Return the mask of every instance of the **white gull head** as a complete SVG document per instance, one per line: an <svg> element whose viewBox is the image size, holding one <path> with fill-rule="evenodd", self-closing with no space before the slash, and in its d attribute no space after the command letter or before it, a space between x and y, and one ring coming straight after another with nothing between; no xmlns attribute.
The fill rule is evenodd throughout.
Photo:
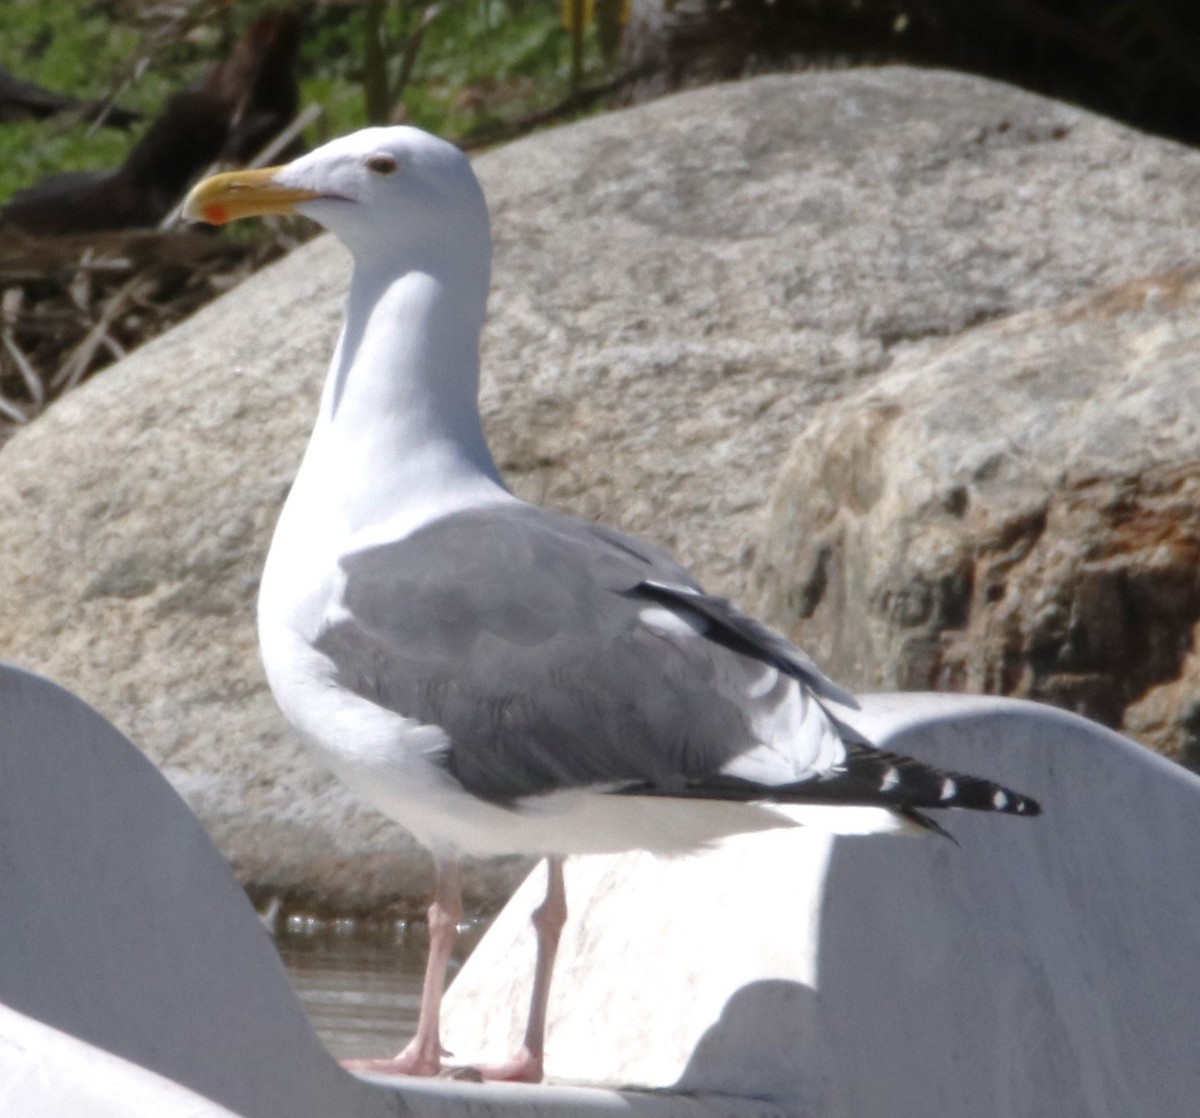
<svg viewBox="0 0 1200 1118"><path fill-rule="evenodd" d="M454 145L412 126L371 127L334 140L284 166L216 175L198 184L184 202L184 217L219 225L246 216L300 212L327 228L344 242L358 261L371 264L390 259L394 267L421 258L436 264L455 257L477 269L482 260L485 281L490 253L490 234L485 197L466 156Z"/></svg>
<svg viewBox="0 0 1200 1118"><path fill-rule="evenodd" d="M360 267L414 268L438 272L452 265L466 270L485 296L490 270L490 231L485 197L466 156L453 145L411 126L368 128L326 144L273 173L274 184L300 195L293 208L333 232L349 249Z"/></svg>

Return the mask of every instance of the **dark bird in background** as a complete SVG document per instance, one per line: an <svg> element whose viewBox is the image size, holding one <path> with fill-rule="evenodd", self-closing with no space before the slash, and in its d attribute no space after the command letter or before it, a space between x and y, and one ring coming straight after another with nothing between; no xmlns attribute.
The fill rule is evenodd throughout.
<svg viewBox="0 0 1200 1118"><path fill-rule="evenodd" d="M0 212L0 226L9 225L35 235L61 235L157 226L180 200L190 184L215 163L244 165L294 118L300 101L295 67L300 41L301 21L294 12L272 12L258 19L236 43L228 59L216 66L192 86L171 96L164 108L116 171L65 172L51 175L14 194Z"/></svg>
<svg viewBox="0 0 1200 1118"><path fill-rule="evenodd" d="M97 121L111 127L128 128L142 118L140 113L101 101L86 101L53 91L18 77L5 68L0 67L0 124L28 119L44 119L67 111L86 121Z"/></svg>
<svg viewBox="0 0 1200 1118"><path fill-rule="evenodd" d="M223 108L228 120L227 134L218 154L217 162L239 166L247 164L295 117L299 107L299 89L295 74L295 66L301 40L301 20L295 12L274 12L258 19L237 42L228 60L214 68L200 83L203 95Z"/></svg>

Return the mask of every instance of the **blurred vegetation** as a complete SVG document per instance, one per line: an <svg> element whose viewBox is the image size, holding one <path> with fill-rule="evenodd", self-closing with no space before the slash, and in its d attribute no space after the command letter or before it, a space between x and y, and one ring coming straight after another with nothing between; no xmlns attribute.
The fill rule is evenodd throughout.
<svg viewBox="0 0 1200 1118"><path fill-rule="evenodd" d="M744 75L748 72L814 66L907 62L980 73L1107 114L1137 127L1200 144L1200 3L1195 0L661 0L670 11L663 17L655 48L669 88Z"/></svg>
<svg viewBox="0 0 1200 1118"><path fill-rule="evenodd" d="M299 70L303 102L322 105L324 112L307 137L313 143L371 122L401 119L461 140L543 111L570 96L573 82L610 72L612 35L602 44L592 18L574 36L564 24L561 0L333 0L288 5L277 0L182 0L154 3L131 0L4 0L0 5L0 64L19 78L84 99L114 99L122 106L154 116L172 92L197 79L209 67L224 58L238 33L269 9L292 6L303 11L306 29ZM97 128L65 114L57 118L0 123L0 201L45 174L56 171L114 167L121 162L140 129Z"/></svg>
<svg viewBox="0 0 1200 1118"><path fill-rule="evenodd" d="M136 25L119 23L81 0L8 0L0 6L0 64L18 77L60 92L82 97L104 98L119 90L122 106L152 113L161 107L173 87L173 67L155 68L139 77L131 67L143 36ZM110 127L93 130L89 124L62 118L46 120L22 120L0 123L0 200L49 171L113 167L121 162L132 142L131 134Z"/></svg>
<svg viewBox="0 0 1200 1118"><path fill-rule="evenodd" d="M633 0L299 0L306 28L299 69L303 101L325 109L307 138L312 143L370 122L404 119L461 141L487 140L594 102L578 94L588 86L603 90L618 75L648 59L665 74L655 91L767 69L868 62L909 61L982 72L1095 108L1144 128L1200 143L1200 3L1165 0L637 0L642 20L621 43ZM286 0L4 0L0 5L0 64L19 77L80 98L110 98L152 117L169 96L225 57L235 37L260 15ZM0 124L0 200L51 171L111 167L119 164L140 129L97 128L66 116Z"/></svg>
<svg viewBox="0 0 1200 1118"><path fill-rule="evenodd" d="M0 88L0 201L54 172L115 170L172 96L208 75L259 16L286 6L300 10L305 25L298 71L302 104L322 108L303 139L310 145L369 123L404 119L460 140L530 127L527 122L579 108L581 82L607 73L608 59L589 18L567 29L558 0L332 0L292 5L260 0L0 0L0 64L16 79L89 103L115 103L144 117L127 130L90 124L75 108L43 119L6 119L28 103L27 90ZM307 223L268 218L218 238L178 228L166 234L149 230L32 238L11 225L0 225L0 443L14 427L32 420L63 393L172 324L314 231Z"/></svg>
<svg viewBox="0 0 1200 1118"><path fill-rule="evenodd" d="M0 0L0 65L14 77L78 99L139 111L144 119L125 130L88 123L78 111L34 120L7 120L0 99L0 201L54 171L115 169L170 98L227 59L237 38L267 12L289 7L301 15L304 28L298 71L302 104L322 109L303 137L310 146L368 123L406 120L473 147L610 104L759 71L892 62L927 64L982 73L1093 108L1145 129L1200 144L1200 0L683 0L164 0ZM311 232L278 220L222 238L221 253L201 233L137 234L33 240L10 228L0 239L0 430L38 415L55 396L175 321Z"/></svg>

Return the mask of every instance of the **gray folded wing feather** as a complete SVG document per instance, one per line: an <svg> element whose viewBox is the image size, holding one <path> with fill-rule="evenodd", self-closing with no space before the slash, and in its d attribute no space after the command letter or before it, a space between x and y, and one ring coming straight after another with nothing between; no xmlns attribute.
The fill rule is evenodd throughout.
<svg viewBox="0 0 1200 1118"><path fill-rule="evenodd" d="M642 595L697 612L716 627L713 639L722 639L757 659L762 659L805 684L816 695L858 710L859 703L851 694L828 679L805 652L782 636L743 612L729 599L708 595L690 586L646 580L638 587Z"/></svg>
<svg viewBox="0 0 1200 1118"><path fill-rule="evenodd" d="M637 539L534 507L508 506L453 514L424 527L406 539L343 557L344 590L315 646L333 661L339 684L397 713L443 727L450 742L442 762L464 787L481 798L501 803L561 788L639 786L668 794L701 783L757 744L753 722L781 699L782 687L766 685L784 660L777 647L760 647L749 629L736 641L724 639L732 629L696 598L666 603L677 616L694 621L669 632L646 622L647 611L663 610L666 586L685 596L701 593L693 579L668 556Z"/></svg>

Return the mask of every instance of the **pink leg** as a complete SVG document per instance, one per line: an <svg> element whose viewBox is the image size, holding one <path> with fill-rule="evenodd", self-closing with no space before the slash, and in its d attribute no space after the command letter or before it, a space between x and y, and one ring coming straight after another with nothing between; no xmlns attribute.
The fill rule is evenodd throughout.
<svg viewBox="0 0 1200 1118"><path fill-rule="evenodd" d="M434 897L428 913L430 943L416 1034L407 1046L393 1059L364 1059L342 1061L348 1069L400 1075L431 1076L438 1074L444 1053L440 1038L440 1014L447 966L456 940L463 910L458 859L448 858L436 860Z"/></svg>
<svg viewBox="0 0 1200 1118"><path fill-rule="evenodd" d="M547 857L547 890L544 902L531 914L537 941L537 955L530 1009L523 1046L513 1059L501 1065L478 1069L484 1078L514 1081L537 1082L543 1078L544 1044L547 1008L552 975L561 934L567 915L562 857Z"/></svg>

